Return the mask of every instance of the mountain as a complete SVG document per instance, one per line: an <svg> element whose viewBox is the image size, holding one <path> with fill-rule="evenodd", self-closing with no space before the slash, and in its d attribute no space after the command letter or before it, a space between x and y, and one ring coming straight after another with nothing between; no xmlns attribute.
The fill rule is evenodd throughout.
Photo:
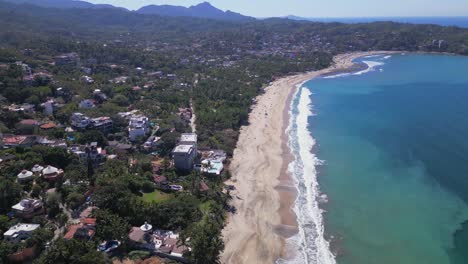
<svg viewBox="0 0 468 264"><path fill-rule="evenodd" d="M187 7L167 5L153 5L145 6L136 11L137 12L143 14L154 14L166 16L181 17L192 17L213 19L217 20L236 21L254 21L255 18L247 16L242 15L228 10L225 12L213 6L209 2L204 2L197 5Z"/></svg>
<svg viewBox="0 0 468 264"><path fill-rule="evenodd" d="M42 7L52 8L56 8L65 9L70 8L93 9L97 9L108 8L126 10L125 8L112 6L107 4L93 4L88 2L76 0L4 0L2 1L18 4L30 4Z"/></svg>

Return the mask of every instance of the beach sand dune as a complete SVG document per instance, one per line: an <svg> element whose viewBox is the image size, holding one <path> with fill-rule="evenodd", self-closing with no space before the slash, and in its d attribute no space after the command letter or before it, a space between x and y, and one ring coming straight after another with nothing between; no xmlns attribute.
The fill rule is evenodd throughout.
<svg viewBox="0 0 468 264"><path fill-rule="evenodd" d="M232 192L234 198L231 204L237 208L236 214L229 216L227 225L223 231L223 235L225 242L225 248L222 258L222 263L230 263L234 264L243 263L274 263L277 258L286 256L284 239L298 233L294 214L291 208L295 198L295 187L286 171L287 166L291 160L291 155L287 146L285 131L289 121L288 112L291 99L298 85L317 76L347 69L353 65L352 60L358 57L386 52L362 52L338 55L334 58L335 64L331 67L323 70L294 75L278 79L265 89L265 93L259 96L249 116L249 125L242 128L230 168L233 177L227 183L235 186L236 190Z"/></svg>

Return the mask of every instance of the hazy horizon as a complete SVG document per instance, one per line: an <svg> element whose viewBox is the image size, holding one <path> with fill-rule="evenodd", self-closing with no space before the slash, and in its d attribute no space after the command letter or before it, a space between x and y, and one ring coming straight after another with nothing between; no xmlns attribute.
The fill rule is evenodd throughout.
<svg viewBox="0 0 468 264"><path fill-rule="evenodd" d="M282 1L256 0L254 5L250 0L238 0L234 1L226 0L210 0L211 4L223 10L229 10L251 16L256 17L276 17L292 15L297 16L313 18L355 18L370 17L374 18L381 17L465 17L468 13L468 1L464 0L448 0L444 1L426 0L395 0L391 2L380 0L357 0L353 1L343 0L334 0L326 2L318 2L318 0L291 0L286 4ZM87 0L92 3L110 4L127 8L131 10L136 10L143 6L152 4L159 5L166 4L170 5L189 6L201 3L204 0Z"/></svg>

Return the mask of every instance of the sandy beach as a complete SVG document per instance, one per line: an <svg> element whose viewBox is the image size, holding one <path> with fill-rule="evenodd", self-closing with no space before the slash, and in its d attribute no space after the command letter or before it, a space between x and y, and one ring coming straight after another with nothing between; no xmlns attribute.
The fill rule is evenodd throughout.
<svg viewBox="0 0 468 264"><path fill-rule="evenodd" d="M265 93L257 97L257 102L249 115L249 125L242 128L230 168L232 179L226 183L236 186L236 190L232 192L233 198L232 204L237 210L236 214L229 216L228 223L223 232L225 243L225 249L222 258L222 263L273 263L280 257L286 258L285 239L297 233L297 227L295 215L291 208L295 200L296 190L294 184L286 170L291 158L285 133L289 120L289 106L297 85L321 75L347 70L353 65L352 60L359 57L390 52L378 51L380 52L363 52L338 55L334 59L334 65L326 69L285 77L275 81L265 89Z"/></svg>

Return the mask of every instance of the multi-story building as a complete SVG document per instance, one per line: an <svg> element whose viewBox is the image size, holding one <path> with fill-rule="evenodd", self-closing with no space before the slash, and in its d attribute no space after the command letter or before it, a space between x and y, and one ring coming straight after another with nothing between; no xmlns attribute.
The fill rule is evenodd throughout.
<svg viewBox="0 0 468 264"><path fill-rule="evenodd" d="M176 169L180 170L189 171L193 169L194 163L196 158L198 154L197 143L197 135L194 133L189 133L185 134L182 134L180 138L179 143L174 149L172 153L173 154L174 164Z"/></svg>
<svg viewBox="0 0 468 264"><path fill-rule="evenodd" d="M90 123L91 127L91 128L99 130L105 133L108 132L110 132L113 128L113 120L109 117L100 117L96 118L92 118Z"/></svg>
<svg viewBox="0 0 468 264"><path fill-rule="evenodd" d="M130 141L135 141L139 137L144 136L150 132L149 119L145 116L139 115L141 116L134 116L130 118L128 132L129 130L129 137Z"/></svg>
<svg viewBox="0 0 468 264"><path fill-rule="evenodd" d="M86 129L89 126L91 122L90 118L81 113L73 113L71 117L71 124L74 128L84 130L82 129Z"/></svg>

